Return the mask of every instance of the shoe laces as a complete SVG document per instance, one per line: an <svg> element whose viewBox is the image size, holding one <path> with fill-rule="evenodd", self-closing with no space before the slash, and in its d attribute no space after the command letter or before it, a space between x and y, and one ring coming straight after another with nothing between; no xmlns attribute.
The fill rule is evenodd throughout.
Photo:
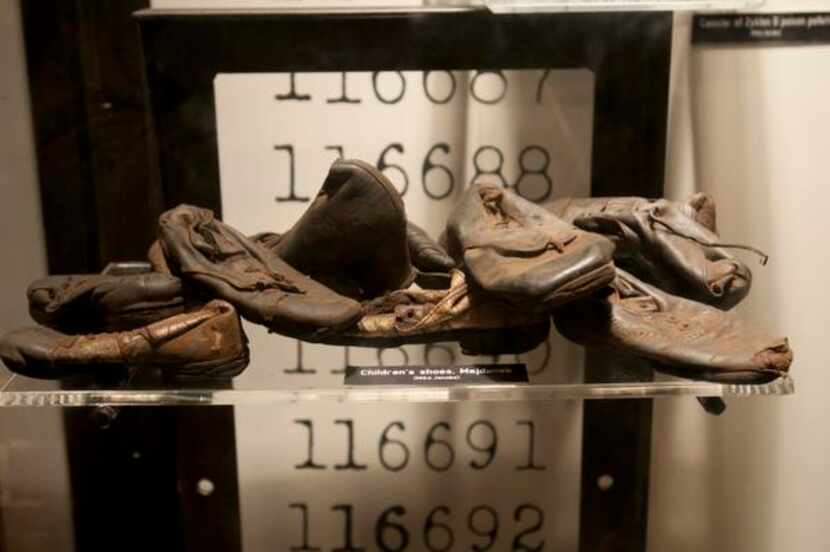
<svg viewBox="0 0 830 552"><path fill-rule="evenodd" d="M760 263L762 266L766 265L770 256L759 249L749 245L718 242L708 242L682 232L673 227L670 223L649 211L648 218L652 225L657 224L663 227L672 234L694 242L705 247L718 247L728 249L738 249L748 251L754 253L760 257Z"/></svg>

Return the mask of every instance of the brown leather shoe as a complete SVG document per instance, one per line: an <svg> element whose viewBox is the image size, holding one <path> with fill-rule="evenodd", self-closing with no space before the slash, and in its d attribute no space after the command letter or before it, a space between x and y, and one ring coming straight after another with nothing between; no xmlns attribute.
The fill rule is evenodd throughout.
<svg viewBox="0 0 830 552"><path fill-rule="evenodd" d="M246 337L235 309L225 301L216 300L195 311L179 314L134 330L123 332L69 336L44 327L31 327L13 331L0 338L0 357L12 371L28 376L43 378L60 378L78 374L106 371L120 365L140 366L149 365L161 368L162 372L169 375L203 377L232 377L241 373L248 364L249 356Z"/></svg>
<svg viewBox="0 0 830 552"><path fill-rule="evenodd" d="M27 293L30 314L34 320L41 324L66 333L90 333L128 330L181 313L186 309L181 280L173 275L156 273L146 273L120 276L103 274L51 276L37 280L29 286Z"/></svg>
<svg viewBox="0 0 830 552"><path fill-rule="evenodd" d="M159 241L170 270L187 282L233 304L244 318L284 335L301 338L338 330L353 324L360 317L360 304L335 292L300 272L236 230L216 219L211 211L187 205L183 205L161 215L159 226Z"/></svg>
<svg viewBox="0 0 830 552"><path fill-rule="evenodd" d="M407 225L403 201L392 183L381 173L369 164L356 160L338 160L332 165L321 189L299 221L275 243L272 251L291 266L341 293L360 299L376 297L386 292L406 287L414 279L414 271L410 261L406 230Z"/></svg>
<svg viewBox="0 0 830 552"><path fill-rule="evenodd" d="M548 208L558 216L587 231L599 233L614 241L616 246L615 263L648 282L672 293L724 309L729 309L742 300L749 292L752 276L748 267L725 249L731 247L755 250L741 245L722 244L715 232L715 206L711 198L702 194L696 194L685 203L674 202L663 199L651 200L636 197L560 199L551 203Z"/></svg>
<svg viewBox="0 0 830 552"><path fill-rule="evenodd" d="M488 184L476 184L468 189L449 219L445 235L448 253L464 266L473 281L484 290L517 305L536 310L545 310L578 298L608 284L614 278L613 245L607 238L580 230L561 220L544 209L503 188Z"/></svg>
<svg viewBox="0 0 830 552"><path fill-rule="evenodd" d="M364 314L354 329L335 335L325 337L321 342L336 345L347 345L385 348L409 344L418 344L458 340L464 353L473 355L516 354L532 350L548 337L550 326L549 316L515 309L494 297L474 291L467 285L464 273L454 269L451 274L444 277L445 288L437 289L421 288L419 280L406 289L398 290L364 304Z"/></svg>
<svg viewBox="0 0 830 552"><path fill-rule="evenodd" d="M616 279L610 287L590 297L564 306L553 312L554 323L563 336L581 345L602 347L629 353L654 361L656 370L719 382L760 383L775 379L788 371L793 355L786 338L772 337L749 326L735 314L665 293L618 269Z"/></svg>

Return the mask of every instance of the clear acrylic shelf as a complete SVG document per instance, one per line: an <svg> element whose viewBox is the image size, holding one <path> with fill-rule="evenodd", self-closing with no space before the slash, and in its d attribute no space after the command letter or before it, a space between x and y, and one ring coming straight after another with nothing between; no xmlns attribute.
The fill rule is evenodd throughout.
<svg viewBox="0 0 830 552"><path fill-rule="evenodd" d="M466 0L392 0L386 1L374 0L312 1L314 0L266 3L255 1L237 1L232 7L216 8L145 8L134 13L138 17L225 16L268 16L291 15L426 13L454 12L486 9L496 14L513 13L601 12L670 11L722 12L757 9L765 5L765 0Z"/></svg>
<svg viewBox="0 0 830 552"><path fill-rule="evenodd" d="M157 377L133 376L121 382L106 383L90 378L81 378L61 382L33 379L10 373L3 370L0 388L0 407L45 406L62 407L139 405L176 406L274 404L284 403L393 401L412 402L505 401L550 401L557 400L690 397L747 397L769 395L788 395L794 393L794 383L791 377L783 377L763 385L720 384L660 376L659 380L618 383L508 384L430 386L352 386L302 387L253 385L224 380L212 380L166 383Z"/></svg>
<svg viewBox="0 0 830 552"><path fill-rule="evenodd" d="M584 12L607 11L733 11L745 9L755 9L764 5L764 0L484 0L487 7L495 13L550 12Z"/></svg>

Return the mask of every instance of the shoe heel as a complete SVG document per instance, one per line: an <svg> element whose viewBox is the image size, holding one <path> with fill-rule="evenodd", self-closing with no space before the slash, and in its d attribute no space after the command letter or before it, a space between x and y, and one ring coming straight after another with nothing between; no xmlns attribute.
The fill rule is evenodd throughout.
<svg viewBox="0 0 830 552"><path fill-rule="evenodd" d="M549 319L533 325L471 332L458 340L464 355L485 356L504 354L520 354L534 349L547 339L550 331L550 323Z"/></svg>

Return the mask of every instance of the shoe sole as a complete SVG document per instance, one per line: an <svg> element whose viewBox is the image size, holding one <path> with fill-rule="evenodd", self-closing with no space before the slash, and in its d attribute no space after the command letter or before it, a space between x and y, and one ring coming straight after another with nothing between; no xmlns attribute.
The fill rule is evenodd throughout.
<svg viewBox="0 0 830 552"><path fill-rule="evenodd" d="M669 366L653 359L647 359L655 363L653 369L658 372L670 375L693 380L699 380L722 384L732 384L739 385L743 384L756 385L766 384L786 375L786 373L774 373L771 371L763 372L751 370L734 371L702 370L673 366Z"/></svg>
<svg viewBox="0 0 830 552"><path fill-rule="evenodd" d="M190 380L191 379L222 379L231 378L237 376L248 366L250 359L250 354L248 349L246 348L243 353L229 359L212 360L190 363L166 365L158 364L149 364L147 365L159 368L164 376L176 379Z"/></svg>
<svg viewBox="0 0 830 552"><path fill-rule="evenodd" d="M548 319L532 325L490 329L461 329L438 332L398 336L373 337L341 335L331 336L316 342L329 345L380 348L398 347L404 345L444 342L459 342L463 354L474 356L486 356L502 354L520 354L534 349L546 340L550 331L550 321Z"/></svg>

